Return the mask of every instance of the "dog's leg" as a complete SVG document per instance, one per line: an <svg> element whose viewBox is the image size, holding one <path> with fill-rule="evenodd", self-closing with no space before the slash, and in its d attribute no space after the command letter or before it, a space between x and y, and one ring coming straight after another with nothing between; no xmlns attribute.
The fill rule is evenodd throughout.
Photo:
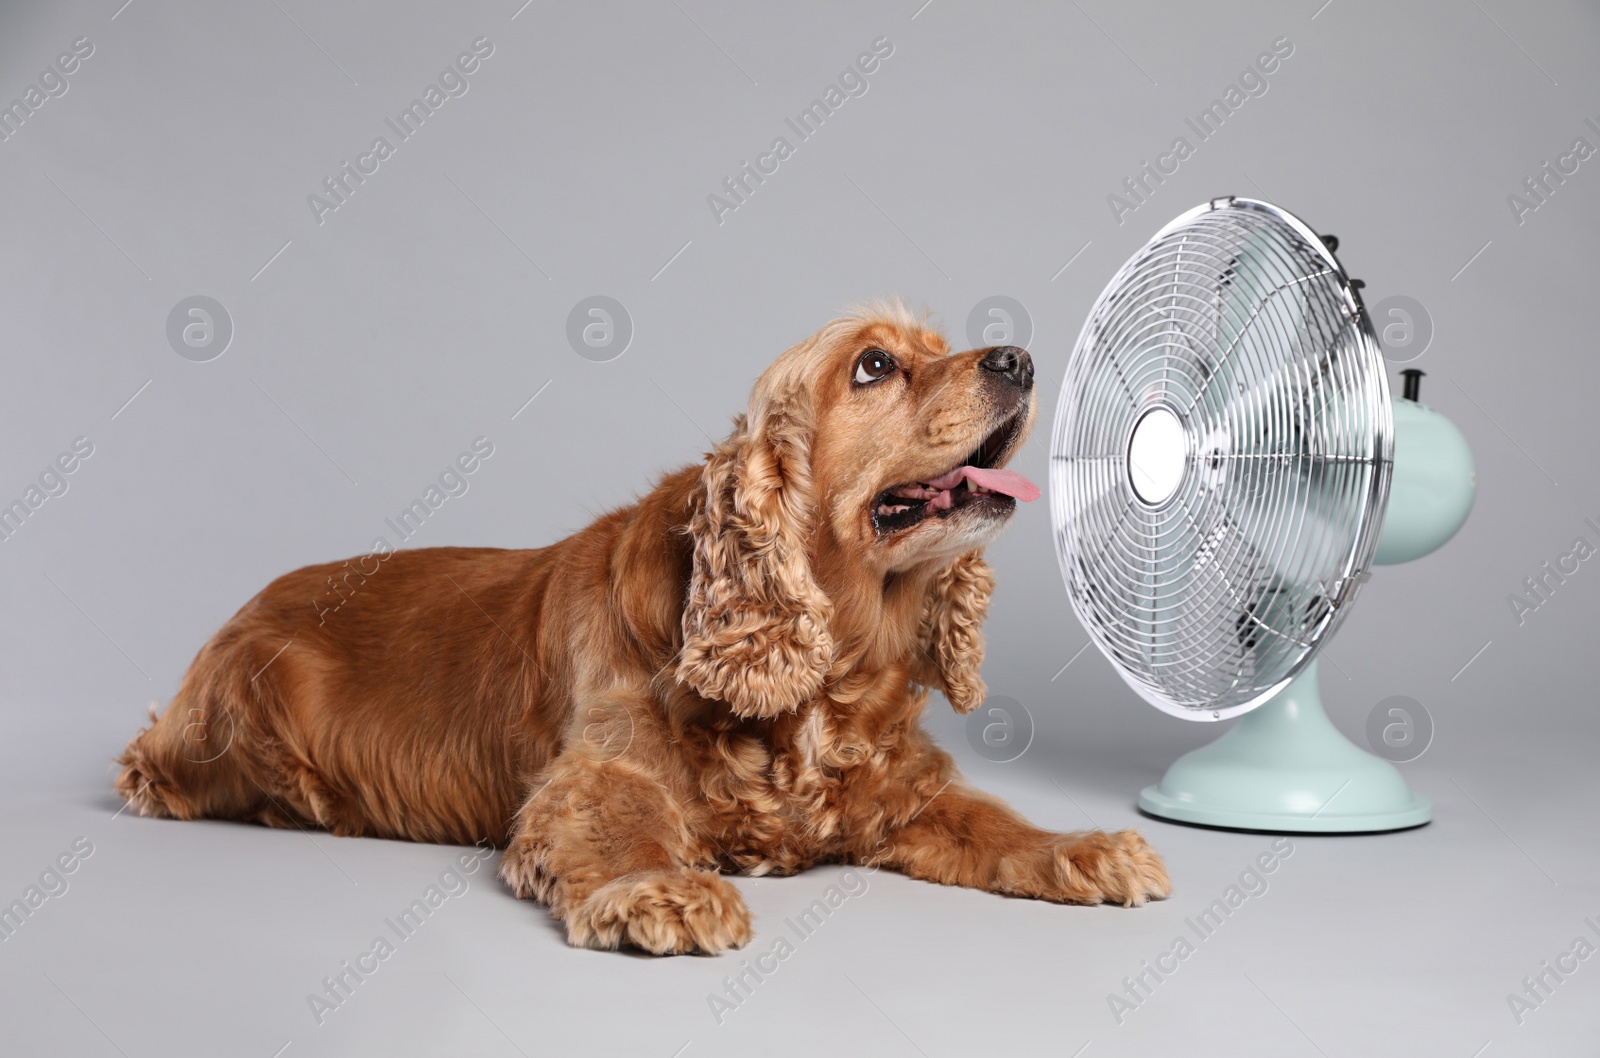
<svg viewBox="0 0 1600 1058"><path fill-rule="evenodd" d="M874 847L856 849L853 859L868 866L883 865L917 878L1014 895L1078 904L1118 903L1129 907L1170 894L1170 883L1161 860L1136 831L1056 833L1034 827L1002 801L961 785L959 779L942 788L925 777L915 787L928 792L913 797L908 786L899 800L909 818L902 825L890 828Z"/></svg>
<svg viewBox="0 0 1600 1058"><path fill-rule="evenodd" d="M657 954L709 953L746 944L751 937L750 918L737 889L713 870L703 869L683 810L663 783L627 760L595 761L575 751L561 755L533 784L533 792L517 814L500 873L520 897L533 897L549 905L553 914L565 923L570 944L612 950L627 945Z"/></svg>

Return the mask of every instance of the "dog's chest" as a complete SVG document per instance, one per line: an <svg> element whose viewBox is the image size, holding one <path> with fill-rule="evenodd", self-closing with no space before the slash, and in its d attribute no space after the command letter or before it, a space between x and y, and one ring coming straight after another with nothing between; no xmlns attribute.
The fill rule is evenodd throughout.
<svg viewBox="0 0 1600 1058"><path fill-rule="evenodd" d="M826 703L804 708L784 732L764 745L767 762L759 775L749 775L735 804L721 815L719 851L747 874L792 873L817 862L846 855L855 846L872 844L863 820L874 817L871 789L882 784L888 764L896 755L894 739L868 739L859 725L840 719L837 709Z"/></svg>

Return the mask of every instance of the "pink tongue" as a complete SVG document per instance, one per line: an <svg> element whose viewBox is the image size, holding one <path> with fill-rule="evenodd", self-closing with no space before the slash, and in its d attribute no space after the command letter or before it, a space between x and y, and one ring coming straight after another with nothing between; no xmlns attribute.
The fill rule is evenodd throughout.
<svg viewBox="0 0 1600 1058"><path fill-rule="evenodd" d="M986 469L969 466L962 466L941 477L929 480L925 484L934 489L949 490L959 486L963 479L969 479L978 486L1028 502L1035 500L1041 495L1040 489L1017 471L1001 469Z"/></svg>

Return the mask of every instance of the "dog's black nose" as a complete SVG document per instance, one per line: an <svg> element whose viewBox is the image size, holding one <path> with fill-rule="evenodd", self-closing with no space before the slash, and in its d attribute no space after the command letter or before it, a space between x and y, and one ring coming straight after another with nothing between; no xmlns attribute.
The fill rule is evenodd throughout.
<svg viewBox="0 0 1600 1058"><path fill-rule="evenodd" d="M1026 390L1033 385L1034 370L1030 354L1024 349L1013 346L1002 346L991 349L979 363L982 368L1001 376L1010 382Z"/></svg>

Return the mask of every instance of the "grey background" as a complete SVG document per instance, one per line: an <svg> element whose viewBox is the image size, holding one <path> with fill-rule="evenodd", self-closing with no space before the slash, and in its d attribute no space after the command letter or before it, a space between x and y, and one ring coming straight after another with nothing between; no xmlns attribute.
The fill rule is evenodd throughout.
<svg viewBox="0 0 1600 1058"><path fill-rule="evenodd" d="M81 835L95 851L0 952L8 1051L86 1054L808 1054L1554 1055L1594 1053L1600 964L1589 960L1519 1027L1505 999L1600 916L1595 831L1597 561L1589 560L1519 627L1507 597L1600 519L1595 456L1598 156L1518 224L1505 198L1600 119L1600 14L1584 3L1109 5L830 4L826 5L457 3L445 8L107 1L6 6L0 17L0 102L14 97L79 36L96 46L69 84L0 146L0 499L10 503L80 435L95 452L0 550L0 787L5 799L0 902L9 903ZM1051 680L1087 641L1059 584L1045 503L1026 508L990 553L1000 584L988 627L990 688L1027 706L1035 740L1015 762L985 761L941 702L928 722L976 781L1054 828L1138 825L1168 860L1175 897L1141 910L1063 908L877 876L719 1027L705 1001L743 957L660 960L569 950L541 908L515 902L485 869L319 1028L304 1001L450 862L449 848L118 816L109 762L211 632L272 576L303 564L361 552L477 436L496 452L411 543L535 546L565 535L706 449L772 356L856 300L895 292L938 313L958 345L977 301L1001 293L1029 310L1044 415L1018 467L1043 483L1047 426L1066 356L1094 297L1117 266L1172 215L1226 192L1270 198L1343 239L1341 256L1369 297L1415 297L1433 319L1423 396L1465 431L1478 455L1478 506L1459 538L1427 560L1379 571L1321 667L1330 715L1358 743L1373 705L1406 694L1431 712L1435 741L1404 773L1438 808L1426 829L1369 838L1305 838L1255 897L1119 1027L1106 1002L1272 841L1139 819L1132 799L1175 755L1220 733L1141 705L1093 650ZM896 47L877 73L738 210L717 224L705 200L880 35ZM305 200L480 36L496 46L475 76L320 227ZM1105 201L1261 53L1285 35L1296 47L1277 74L1120 226ZM635 332L624 356L597 364L567 347L567 313L596 293L625 304ZM196 364L167 344L168 311L192 294L219 300L235 327L224 355ZM758 953L839 873L739 882L756 916Z"/></svg>

